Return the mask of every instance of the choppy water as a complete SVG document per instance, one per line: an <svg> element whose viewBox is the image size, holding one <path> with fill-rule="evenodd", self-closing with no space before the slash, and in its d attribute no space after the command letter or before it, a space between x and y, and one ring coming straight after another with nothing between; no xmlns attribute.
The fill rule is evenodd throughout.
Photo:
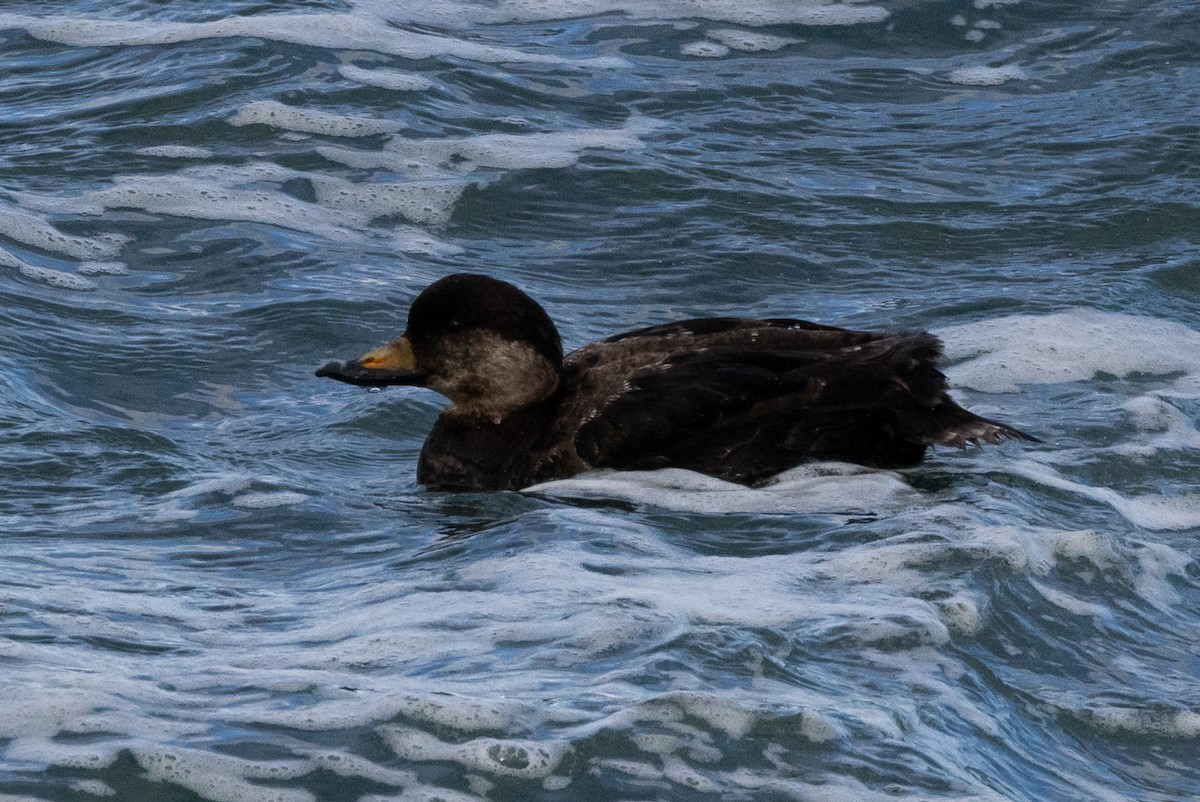
<svg viewBox="0 0 1200 802"><path fill-rule="evenodd" d="M1183 2L1038 3L1027 0L823 4L810 0L408 2L404 0L179 3L63 1L0 4L0 795L5 800L896 800L1188 800L1200 795L1200 431L1200 5ZM970 407L1040 434L1044 445L940 453L902 474L817 465L752 491L680 472L584 477L525 494L439 494L415 486L415 456L441 402L420 390L367 393L312 377L322 360L353 355L398 331L408 302L431 279L467 268L515 281L545 303L572 347L623 329L701 314L790 315L861 328L933 328L945 338L956 390Z"/></svg>

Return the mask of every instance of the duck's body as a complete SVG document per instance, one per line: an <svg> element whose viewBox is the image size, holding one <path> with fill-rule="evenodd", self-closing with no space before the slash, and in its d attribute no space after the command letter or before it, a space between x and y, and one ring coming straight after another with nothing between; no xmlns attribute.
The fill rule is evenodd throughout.
<svg viewBox="0 0 1200 802"><path fill-rule="evenodd" d="M841 460L884 469L916 465L930 444L952 445L1032 438L1009 426L974 415L948 398L944 376L937 368L941 342L928 333L867 334L790 319L709 318L677 322L618 335L562 356L558 333L540 306L512 285L482 276L455 275L432 284L414 301L405 337L356 361L324 366L317 374L362 385L417 384L440 391L455 403L440 415L422 450L416 478L425 485L463 489L517 489L599 468L638 470L678 467L750 485L802 463L815 460Z"/></svg>

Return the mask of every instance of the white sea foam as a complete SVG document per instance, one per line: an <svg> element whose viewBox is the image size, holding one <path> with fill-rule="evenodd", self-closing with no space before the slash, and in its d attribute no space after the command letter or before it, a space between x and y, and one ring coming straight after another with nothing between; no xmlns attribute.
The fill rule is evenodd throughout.
<svg viewBox="0 0 1200 802"><path fill-rule="evenodd" d="M93 281L77 274L30 264L23 263L18 266L19 272L26 277L49 285L56 288L79 291L94 290L97 285Z"/></svg>
<svg viewBox="0 0 1200 802"><path fill-rule="evenodd" d="M957 68L951 71L948 76L948 80L953 83L974 86L996 86L1010 81L1023 80L1027 77L1024 71L1018 65L1006 65L997 67L978 66Z"/></svg>
<svg viewBox="0 0 1200 802"><path fill-rule="evenodd" d="M1200 449L1200 434L1193 419L1177 403L1200 398L1200 333L1171 321L1083 309L1038 316L1018 316L995 319L936 331L946 344L950 385L998 393L1017 390L1023 384L1083 382L1099 375L1122 377L1161 377L1149 391L1110 404L1124 412L1138 433L1127 439L1085 451L1062 449L1047 451L1038 458L1046 465L1063 465L1107 453L1144 461L1165 450ZM1100 489L1091 489L1089 497L1114 505L1141 525L1156 528L1187 528L1191 519L1189 496L1172 499L1125 497Z"/></svg>
<svg viewBox="0 0 1200 802"><path fill-rule="evenodd" d="M1016 315L936 330L945 344L947 357L953 364L946 371L953 385L989 392L1012 392L1023 384L1040 384L1086 380L1101 372L1123 377L1136 373L1164 375L1180 372L1191 374L1200 373L1200 333L1173 321L1086 309L1077 309L1045 315Z"/></svg>
<svg viewBox="0 0 1200 802"><path fill-rule="evenodd" d="M1108 729L1145 736L1195 739L1200 737L1200 712L1189 710L1180 710L1159 712L1117 707L1106 707L1091 709L1093 721Z"/></svg>
<svg viewBox="0 0 1200 802"><path fill-rule="evenodd" d="M892 789L878 790L870 787L848 774L831 775L819 778L799 779L784 764L769 772L763 772L746 769L737 769L720 774L727 786L767 794L767 798L795 800L801 802L894 802L898 799L897 794ZM957 788L943 795L925 792L912 796L898 798L922 802L1011 802L1012 798L986 789L974 789L970 792Z"/></svg>
<svg viewBox="0 0 1200 802"><path fill-rule="evenodd" d="M409 158L418 157L422 163L463 172L481 168L516 169L543 169L569 167L579 160L585 150L637 150L642 148L641 134L654 129L654 121L634 117L620 128L579 128L573 131L555 131L543 133L488 133L473 137L416 140L396 138L389 143L390 149Z"/></svg>
<svg viewBox="0 0 1200 802"><path fill-rule="evenodd" d="M402 130L405 126L398 121L358 116L351 116L287 105L272 100L250 102L238 109L229 119L230 124L237 126L259 124L292 131L342 137L355 137L370 136Z"/></svg>
<svg viewBox="0 0 1200 802"><path fill-rule="evenodd" d="M239 494L232 499L232 504L237 507L252 509L261 509L285 506L295 506L308 500L312 497L301 493L287 491L271 491L267 492L253 492Z"/></svg>
<svg viewBox="0 0 1200 802"><path fill-rule="evenodd" d="M610 14L619 14L634 21L666 21L702 19L749 26L788 25L838 26L880 22L888 18L889 12L882 7L856 2L841 3L830 0L747 0L737 3L728 3L721 0L663 0L649 4L635 0L502 0L493 4L449 3L413 11L406 10L404 19L459 27L468 22L479 24L544 21ZM356 0L355 7L386 17L395 15L395 7L386 0Z"/></svg>
<svg viewBox="0 0 1200 802"><path fill-rule="evenodd" d="M503 697L481 698L459 693L447 693L444 684L414 682L404 691L365 694L346 692L330 693L299 710L274 710L267 714L270 721L279 726L312 731L346 729L378 721L392 721L401 716L432 726L439 730L453 730L460 737L498 731L518 729L535 714L535 707ZM392 654L410 654L415 649L435 649L446 641L434 633L419 644L412 639L386 638L377 633L367 641L355 636L371 629L372 617L351 614L352 623L321 631L322 636L348 643L355 649L370 644L379 655L374 658L364 652L355 661L347 650L337 654L332 650L318 648L322 653L313 660L314 667L324 660L325 665L361 669L386 664L383 652L390 649ZM259 721L262 711L238 718L249 722ZM377 617L379 609L370 614Z"/></svg>
<svg viewBox="0 0 1200 802"><path fill-rule="evenodd" d="M732 49L745 52L775 51L803 41L795 38L778 36L754 31L748 31L737 29L718 29L708 31L706 35L710 38Z"/></svg>
<svg viewBox="0 0 1200 802"><path fill-rule="evenodd" d="M1130 420L1139 430L1150 435L1137 442L1120 443L1111 447L1114 452L1136 457L1148 457L1161 450L1200 449L1200 433L1194 426L1189 416L1163 398L1145 394L1131 399L1122 405ZM1200 393L1189 393L1190 397L1198 397Z"/></svg>
<svg viewBox="0 0 1200 802"><path fill-rule="evenodd" d="M346 64L341 66L337 69L343 77L361 84L397 91L420 91L430 89L435 85L433 81L423 76L391 69L383 68L368 69Z"/></svg>
<svg viewBox="0 0 1200 802"><path fill-rule="evenodd" d="M118 792L105 782L98 780L83 780L70 783L70 788L78 793L101 797L116 796Z"/></svg>
<svg viewBox="0 0 1200 802"><path fill-rule="evenodd" d="M356 239L353 229L363 227L366 221L348 216L339 216L317 205L294 198L272 189L255 189L192 172L162 175L122 176L109 188L89 191L74 197L22 196L21 203L42 210L98 215L109 209L132 208L154 213L204 220L247 221L306 231L334 239Z"/></svg>
<svg viewBox="0 0 1200 802"><path fill-rule="evenodd" d="M355 213L370 219L392 216L400 216L414 223L429 226L442 226L450 220L456 203L468 184L459 179L443 180L410 181L399 183L356 183L333 177L313 177L312 182L318 203L328 208Z"/></svg>
<svg viewBox="0 0 1200 802"><path fill-rule="evenodd" d="M641 135L655 128L655 122L642 118L633 118L620 128L604 129L579 129L553 132L518 134L493 134L435 139L391 138L382 152L330 147L317 148L324 157L358 168L381 167L414 174L418 177L444 177L448 173L467 173L484 168L501 169L543 169L570 167L588 150L633 150L642 148Z"/></svg>
<svg viewBox="0 0 1200 802"><path fill-rule="evenodd" d="M66 504L63 508L73 526L93 525L119 521L138 520L154 524L169 524L195 519L201 507L215 503L242 510L261 509L300 505L313 497L309 493L283 489L262 489L275 484L274 478L241 473L230 473L197 480L183 487L153 498L144 499L132 506L123 500L119 503L111 503L106 498L94 503Z"/></svg>
<svg viewBox="0 0 1200 802"><path fill-rule="evenodd" d="M61 289L80 291L94 290L97 284L84 276L101 272L123 272L124 266L119 263L103 263L85 262L80 265L78 272L74 273L32 264L0 248L0 266L16 269L22 276ZM112 266L107 270L99 270L91 269L97 265Z"/></svg>
<svg viewBox="0 0 1200 802"><path fill-rule="evenodd" d="M628 471L618 472L601 471L530 487L525 492L568 498L616 498L675 510L714 513L750 512L779 513L847 513L884 511L920 501L918 497L896 473L868 469L843 463L819 463L799 466L781 474L766 487L752 488L681 469L665 469L647 472Z"/></svg>
<svg viewBox="0 0 1200 802"><path fill-rule="evenodd" d="M336 176L300 171L262 161L234 166L210 164L188 167L167 174L118 176L110 186L71 196L23 194L15 196L23 209L0 209L0 235L91 260L111 257L126 240L116 237L81 238L62 235L35 213L97 215L113 209L132 209L199 220L250 222L297 230L337 241L351 241L382 234L373 223L381 218L399 216L417 225L440 226L448 222L460 196L475 171L570 167L589 149L626 150L642 147L640 135L654 127L650 121L635 119L620 128L576 130L527 134L501 134L418 140L392 136L382 151L324 147L314 149L328 158L358 168L385 167L408 176L399 182L352 182ZM272 100L246 105L233 116L237 123L272 121L280 127L338 136L362 135L395 130L394 124L282 106ZM458 249L419 229L390 226L385 231L399 250L451 254ZM77 289L93 286L87 278L29 266L29 277ZM284 183L296 180L311 182L317 202L304 201L282 190ZM26 270L18 259L10 265Z"/></svg>
<svg viewBox="0 0 1200 802"><path fill-rule="evenodd" d="M418 785L416 776L410 771L392 768L372 762L346 752L324 752L318 751L309 754L309 759L314 767L324 769L345 777L363 778L377 783L390 784L399 787Z"/></svg>
<svg viewBox="0 0 1200 802"><path fill-rule="evenodd" d="M1081 496L1110 506L1132 524L1150 530L1180 530L1200 527L1200 493L1187 493L1176 495L1151 495L1129 496L1107 487L1096 487L1068 479L1046 464L1029 460L1022 460L1012 464L1008 470L1050 487L1075 493Z"/></svg>
<svg viewBox="0 0 1200 802"><path fill-rule="evenodd" d="M74 553L58 548L3 555L27 581L0 590L6 610L32 612L42 626L64 635L59 643L25 643L5 656L8 683L27 691L53 682L54 693L21 693L0 703L0 738L18 735L5 757L33 764L102 768L127 749L148 777L215 799L310 799L305 791L271 784L324 770L391 786L418 799L438 794L387 762L313 749L290 735L288 759L248 759L213 753L204 746L215 703L229 725L316 733L371 728L400 760L452 763L485 784L508 777L564 789L577 771L617 771L671 788L727 790L769 783L778 772L746 770L735 779L722 769L725 739L739 742L766 725L817 744L864 738L907 739L921 730L930 704L1000 738L1001 730L956 679L963 667L939 646L987 627L989 582L977 586L960 566L990 563L1010 575L1029 578L1051 603L1073 614L1103 616L1097 604L1071 597L1052 578L1067 565L1084 561L1130 587L1153 587L1187 564L1186 556L1165 547L1136 560L1109 534L981 523L967 505L933 504L897 511L895 534L860 543L753 556L708 555L670 544L634 517L590 509L552 506L528 512L528 530L554 532L521 548L479 554L448 567L438 561L396 583L392 566L373 562L289 573L221 571L223 559L246 560L239 543L137 544L117 540ZM635 665L646 645L693 638L700 644L729 627L746 632L761 630L858 651L865 669L917 690L917 696L856 697L840 687L797 685L763 673L763 652L730 653L751 681L730 688L690 687L688 671L668 690L639 687L622 670L596 675L593 661ZM173 492L172 502L189 507L203 499L237 499L264 483L247 475L220 475ZM598 735L628 738L634 751L618 765L608 758L566 769L578 743ZM97 651L84 644L96 637L170 649L148 661L137 649ZM87 609L71 605L80 588L51 581L65 574L89 577ZM548 705L546 676L567 685ZM100 733L97 742L62 741L66 733ZM603 548L561 533L595 533ZM47 670L86 659L88 671ZM300 692L303 706L286 701Z"/></svg>
<svg viewBox="0 0 1200 802"><path fill-rule="evenodd" d="M95 237L81 237L64 234L43 218L7 205L0 205L0 237L6 237L20 243L53 253L80 260L98 260L109 259L117 255L124 244L129 241L127 237L116 235L103 235Z"/></svg>
<svg viewBox="0 0 1200 802"><path fill-rule="evenodd" d="M130 272L127 265L121 262L109 262L86 261L80 263L77 269L79 274L87 276L96 275L126 275Z"/></svg>
<svg viewBox="0 0 1200 802"><path fill-rule="evenodd" d="M386 235L397 250L448 255L460 250L426 231L407 226L377 226L382 218L399 217L420 226L443 226L468 183L461 177L482 170L557 168L573 165L586 150L640 148L640 134L651 128L647 121L635 120L620 128L414 140L393 135L382 152L318 147L316 151L353 167L382 167L400 172L408 180L354 183L338 177L291 170L266 163L230 166L208 165L165 174L119 176L110 187L89 190L74 196L23 195L18 199L23 209L0 208L0 236L91 263L103 264L117 254L125 239L112 236L85 238L61 234L43 214L99 215L112 210L131 209L200 220L256 223L301 231L339 242ZM282 14L234 17L201 23L99 20L0 14L0 24L24 28L37 37L79 46L161 44L217 37L255 36L318 46L372 49L418 59L441 54L488 59L546 61L546 57L403 30L367 13L347 14ZM395 134L404 127L399 121L342 114L263 100L240 106L228 120L235 125L264 124L295 134L352 137ZM86 276L104 272L87 266L75 273L30 264L14 257L5 262L32 279L75 291L97 286ZM346 78L398 89L426 88L426 80L387 69L368 70L344 64L339 70ZM192 159L209 157L207 150L159 146L142 150L143 155ZM310 180L318 199L314 204L282 190L284 181Z"/></svg>
<svg viewBox="0 0 1200 802"><path fill-rule="evenodd" d="M718 58L723 57L729 54L730 49L727 45L711 41L698 41L685 44L680 47L680 52L684 55L702 58Z"/></svg>
<svg viewBox="0 0 1200 802"><path fill-rule="evenodd" d="M134 21L58 16L38 16L4 13L0 15L0 27L24 29L36 38L79 47L161 45L217 38L252 37L310 46L360 51L367 50L413 59L449 56L488 62L570 64L604 68L624 65L623 60L613 58L566 59L541 53L479 43L466 39L416 32L391 25L386 20L363 13L287 13L239 16L204 22Z"/></svg>
<svg viewBox="0 0 1200 802"><path fill-rule="evenodd" d="M1138 596L1161 609L1166 609L1180 602L1180 595L1171 582L1172 578L1186 577L1193 560L1187 553L1162 543L1139 543L1134 555L1138 569L1132 573L1132 580Z"/></svg>
<svg viewBox="0 0 1200 802"><path fill-rule="evenodd" d="M1030 584L1049 603L1072 615L1091 618L1098 622L1110 623L1114 616L1112 609L1105 605L1079 599L1066 592L1031 579Z"/></svg>
<svg viewBox="0 0 1200 802"><path fill-rule="evenodd" d="M192 146L170 145L143 147L135 151L140 155L176 159L208 159L213 157L214 153L210 149Z"/></svg>
<svg viewBox="0 0 1200 802"><path fill-rule="evenodd" d="M1111 539L1090 530L1065 530L997 525L972 527L968 535L953 543L953 549L968 555L974 560L988 560L1000 562L1010 571L1027 573L1038 577L1048 575L1061 560L1086 560L1099 569L1110 568L1119 563ZM932 556L944 553L945 547L926 550ZM910 564L915 557L908 557Z"/></svg>
<svg viewBox="0 0 1200 802"><path fill-rule="evenodd" d="M297 230L336 241L357 241L365 234L378 235L370 223L377 217L404 212L418 223L439 222L449 218L450 190L425 184L416 185L412 189L354 188L343 194L321 191L331 207L302 200L263 184L295 178L309 178L324 187L337 186L338 180L270 166L260 170L251 164L234 170L210 166L163 175L120 176L112 186L71 197L22 195L19 201L28 208L46 212L99 215L108 210L129 208L198 220L251 222ZM445 253L456 250L425 231L394 226L387 231L398 250Z"/></svg>
<svg viewBox="0 0 1200 802"><path fill-rule="evenodd" d="M401 14L392 0L353 0L354 9L386 18L456 28L465 26L546 21L619 14L626 19L636 21L684 21L700 19L751 26L800 24L805 25L849 25L880 22L890 15L883 7L853 1L842 3L831 0L748 0L738 3L727 3L720 0L661 0L652 4L637 0L502 0L484 5L467 2L451 2L404 8Z"/></svg>
<svg viewBox="0 0 1200 802"><path fill-rule="evenodd" d="M405 761L449 761L458 763L472 770L495 776L529 779L541 779L552 773L560 764L570 749L568 742L528 741L483 737L457 743L445 742L423 731L408 727L384 726L377 729L398 757Z"/></svg>
<svg viewBox="0 0 1200 802"><path fill-rule="evenodd" d="M0 738L6 739L27 738L39 736L52 736L64 731L70 725L74 725L95 711L94 699L87 694L71 689L64 689L59 693L36 697L12 698L5 706L5 715L0 721Z"/></svg>
<svg viewBox="0 0 1200 802"><path fill-rule="evenodd" d="M131 749L133 756L151 781L172 783L189 790L201 797L219 802L310 802L316 799L310 792L300 789L258 784L254 780L280 781L301 776L310 769L304 761L251 761L206 750L147 745Z"/></svg>

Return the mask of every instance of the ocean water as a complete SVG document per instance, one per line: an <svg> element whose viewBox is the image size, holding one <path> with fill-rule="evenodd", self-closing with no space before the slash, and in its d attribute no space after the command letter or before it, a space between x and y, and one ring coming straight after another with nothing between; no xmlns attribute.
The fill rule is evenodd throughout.
<svg viewBox="0 0 1200 802"><path fill-rule="evenodd" d="M0 2L0 800L85 800L793 800L821 802L1159 801L1200 798L1200 48L1200 3L1163 0L1044 3L1033 0L494 0ZM515 281L546 305L571 348L626 329L702 314L792 316L861 329L931 329L943 337L954 394L972 409L1036 433L1045 442L933 453L921 467L899 472L807 465L753 491L681 471L583 476L520 493L442 494L415 485L416 454L443 401L424 390L363 391L313 377L324 360L351 357L400 332L407 303L432 279L466 269Z"/></svg>

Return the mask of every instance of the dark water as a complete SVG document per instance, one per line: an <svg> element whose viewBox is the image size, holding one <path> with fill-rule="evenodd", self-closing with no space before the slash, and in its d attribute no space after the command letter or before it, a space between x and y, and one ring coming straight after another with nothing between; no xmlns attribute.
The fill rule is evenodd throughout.
<svg viewBox="0 0 1200 802"><path fill-rule="evenodd" d="M419 800L1190 800L1200 795L1200 490L1200 48L1200 4L1173 2L1048 3L1008 0L822 5L812 2L261 2L62 1L0 5L0 800ZM896 474L818 466L753 492L681 472L583 477L531 494L440 494L414 484L416 453L442 401L422 391L363 392L313 378L323 359L352 356L400 331L407 302L432 279L467 268L518 282L546 305L572 347L620 330L698 314L792 315L855 328L933 328L946 339L951 379L967 405L1040 434L1044 445L934 454L921 468Z"/></svg>

